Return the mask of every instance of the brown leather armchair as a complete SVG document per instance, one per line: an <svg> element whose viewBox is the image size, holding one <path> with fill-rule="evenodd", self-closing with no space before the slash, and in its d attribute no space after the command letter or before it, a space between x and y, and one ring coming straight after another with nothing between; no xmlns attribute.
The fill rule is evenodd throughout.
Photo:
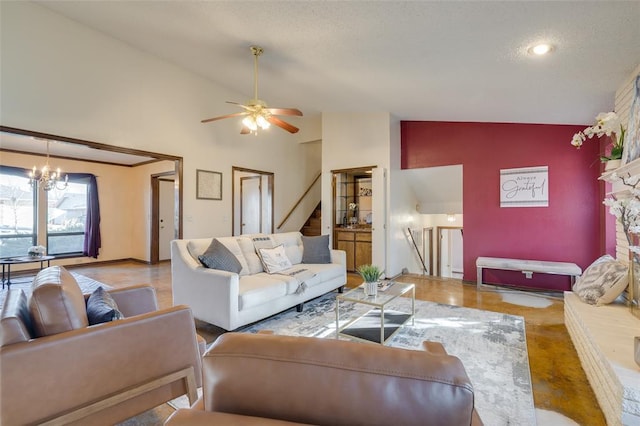
<svg viewBox="0 0 640 426"><path fill-rule="evenodd" d="M481 421L474 409L474 391L460 359L447 354L439 343L425 342L424 351L408 350L339 340L257 334L227 333L219 338L203 358L203 398L190 409L179 409L167 420L166 425L275 425L298 424L335 425L482 425Z"/></svg>
<svg viewBox="0 0 640 426"><path fill-rule="evenodd" d="M123 315L124 319L35 338L24 308L24 295L21 290L10 289L2 308L2 346L0 350L0 425L44 424L110 425L136 415L186 393L195 401L197 397L196 387L201 383L201 360L192 313L188 307L180 306L158 310L154 288L147 285L109 291Z"/></svg>

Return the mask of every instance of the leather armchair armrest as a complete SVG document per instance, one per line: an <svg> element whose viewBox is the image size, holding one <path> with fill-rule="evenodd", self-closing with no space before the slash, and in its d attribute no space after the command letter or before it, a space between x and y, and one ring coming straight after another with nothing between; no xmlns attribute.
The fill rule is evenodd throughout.
<svg viewBox="0 0 640 426"><path fill-rule="evenodd" d="M201 385L201 359L199 354L193 317L189 308L182 306L167 309L10 345L0 348L1 399L0 406L0 424L28 424L33 423L125 389L191 366L195 369L197 386ZM115 423L158 405L182 393L185 389L184 383L177 382L152 392L118 404L107 412L92 416L97 418L101 424Z"/></svg>
<svg viewBox="0 0 640 426"><path fill-rule="evenodd" d="M438 342L428 341L423 341L423 350L433 355L447 355L447 353L442 344Z"/></svg>
<svg viewBox="0 0 640 426"><path fill-rule="evenodd" d="M125 317L129 317L159 310L158 309L156 294L154 286L145 284L109 290L109 293L112 297Z"/></svg>

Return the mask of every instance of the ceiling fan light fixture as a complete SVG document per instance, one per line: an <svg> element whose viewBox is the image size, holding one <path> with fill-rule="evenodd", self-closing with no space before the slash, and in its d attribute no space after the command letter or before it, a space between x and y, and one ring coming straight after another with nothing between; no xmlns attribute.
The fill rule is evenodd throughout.
<svg viewBox="0 0 640 426"><path fill-rule="evenodd" d="M270 123L267 120L263 115L259 115L256 119L256 122L259 127L264 130L268 129L270 127Z"/></svg>
<svg viewBox="0 0 640 426"><path fill-rule="evenodd" d="M252 131L256 131L258 127L256 120L253 116L249 115L242 120L243 125L245 126Z"/></svg>

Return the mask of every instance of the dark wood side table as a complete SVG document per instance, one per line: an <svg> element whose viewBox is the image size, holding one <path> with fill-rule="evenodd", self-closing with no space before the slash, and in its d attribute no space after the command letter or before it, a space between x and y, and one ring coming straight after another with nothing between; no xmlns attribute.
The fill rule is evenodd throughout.
<svg viewBox="0 0 640 426"><path fill-rule="evenodd" d="M2 266L2 289L4 289L6 283L8 289L11 284L10 277L11 273L10 270L12 265L16 264L35 263L40 262L40 269L43 269L44 265L44 262L46 262L48 268L50 265L50 261L56 258L54 256L19 256L17 257L1 258L0 263ZM5 268L6 270L6 282L5 280Z"/></svg>

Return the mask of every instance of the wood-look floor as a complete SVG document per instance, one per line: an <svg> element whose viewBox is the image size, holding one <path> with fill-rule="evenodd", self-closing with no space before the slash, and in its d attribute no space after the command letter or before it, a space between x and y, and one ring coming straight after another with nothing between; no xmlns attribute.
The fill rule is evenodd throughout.
<svg viewBox="0 0 640 426"><path fill-rule="evenodd" d="M605 420L583 370L564 323L563 309L564 305L561 297L549 298L551 305L544 308L527 307L504 302L502 298L503 293L489 290L476 291L476 285L464 284L459 280L417 276L402 276L399 280L416 283L416 299L524 316L525 320L528 351L535 403L536 408L558 412L581 425L606 425ZM164 262L152 266L134 262L122 262L100 266L73 267L74 271L115 287L120 287L148 282L156 288L160 308L172 306L170 262ZM219 329L197 322L198 332L210 342L220 333ZM347 286L354 286L361 282L358 276L350 274Z"/></svg>

